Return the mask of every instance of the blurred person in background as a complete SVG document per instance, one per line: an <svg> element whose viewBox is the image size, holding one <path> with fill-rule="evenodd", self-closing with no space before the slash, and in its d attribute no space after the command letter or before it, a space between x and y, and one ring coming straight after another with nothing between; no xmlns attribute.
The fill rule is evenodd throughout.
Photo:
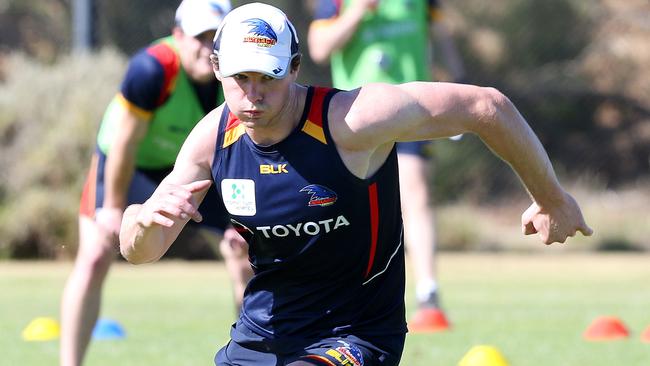
<svg viewBox="0 0 650 366"><path fill-rule="evenodd" d="M432 45L439 51L452 80L458 82L464 79L464 68L452 38L442 19L442 12L437 0L315 0L314 19L309 28L308 40L310 56L317 63L323 64L330 60L333 85L337 89L350 90L370 82L402 83L412 81L433 81ZM407 254L411 262L414 276L418 310L409 322L409 330L413 332L433 332L447 329L448 322L440 307L434 257L436 244L435 223L428 180L430 175L429 141L398 142L399 175Z"/></svg>
<svg viewBox="0 0 650 366"><path fill-rule="evenodd" d="M405 341L405 267L396 142L425 140L467 133L475 133L488 148L511 166L525 186L533 201L520 218L523 234L538 234L543 243L563 242L578 232L592 235L576 202L561 186L541 142L510 100L496 89L452 83L414 82L400 84L374 83L349 91L297 84L301 60L298 38L294 27L279 8L257 3L236 8L225 17L215 37L213 61L215 74L222 83L226 102L205 116L187 138L171 171L145 203L130 205L125 211L120 233L120 251L133 264L153 262L165 254L189 220L200 222L204 219L197 209L201 203L226 207L235 226L248 243L255 273L247 286L240 317L230 330L231 339L216 355L214 364L245 366L270 365L306 366L321 365L393 366L399 364ZM213 184L219 193L216 201L205 194Z"/></svg>
<svg viewBox="0 0 650 366"><path fill-rule="evenodd" d="M60 360L62 366L81 365L100 311L102 287L111 264L114 260L118 247L117 239L124 209L128 204L142 202L149 197L160 182L171 170L182 143L195 125L204 115L223 102L221 87L213 72L209 58L215 32L225 15L231 8L229 0L184 0L177 9L172 34L154 42L134 55L130 61L119 92L110 103L104 115L97 138L97 148L92 160L81 200L79 215L79 247L74 267L65 287L61 307L62 330L61 335ZM219 245L232 281L237 310L241 305L241 300L246 283L252 274L244 241L230 225L225 208L212 206L201 209L206 219L201 226L224 236Z"/></svg>

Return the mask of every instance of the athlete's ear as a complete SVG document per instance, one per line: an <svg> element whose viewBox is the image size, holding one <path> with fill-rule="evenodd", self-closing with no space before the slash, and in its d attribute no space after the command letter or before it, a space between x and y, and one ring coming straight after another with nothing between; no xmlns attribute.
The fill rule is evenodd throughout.
<svg viewBox="0 0 650 366"><path fill-rule="evenodd" d="M292 59L291 60L290 67L290 71L293 72L297 73L299 70L301 62L301 58L302 56L299 52L298 54L294 55Z"/></svg>
<svg viewBox="0 0 650 366"><path fill-rule="evenodd" d="M210 56L210 60L212 64L213 68L213 71L218 80L221 81L222 79L221 75L219 71L219 63L218 56L214 54L211 54Z"/></svg>
<svg viewBox="0 0 650 366"><path fill-rule="evenodd" d="M184 35L184 33L180 26L174 26L172 30L172 35L176 41L180 40Z"/></svg>

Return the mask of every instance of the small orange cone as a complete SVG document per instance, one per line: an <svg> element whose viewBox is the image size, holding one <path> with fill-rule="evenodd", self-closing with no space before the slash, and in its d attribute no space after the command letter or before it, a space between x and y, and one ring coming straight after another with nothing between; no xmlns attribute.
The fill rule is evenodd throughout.
<svg viewBox="0 0 650 366"><path fill-rule="evenodd" d="M641 335L641 341L646 343L650 343L650 324L643 332Z"/></svg>
<svg viewBox="0 0 650 366"><path fill-rule="evenodd" d="M435 308L420 308L411 319L408 326L410 332L415 333L430 333L444 331L450 329L450 324L442 310Z"/></svg>
<svg viewBox="0 0 650 366"><path fill-rule="evenodd" d="M458 366L508 366L508 363L505 358L498 349L492 346L483 345L479 345L471 348L459 362Z"/></svg>
<svg viewBox="0 0 650 366"><path fill-rule="evenodd" d="M605 341L623 339L629 337L629 332L628 330L621 320L616 317L610 316L603 316L595 319L586 330L583 335L586 340L591 341Z"/></svg>

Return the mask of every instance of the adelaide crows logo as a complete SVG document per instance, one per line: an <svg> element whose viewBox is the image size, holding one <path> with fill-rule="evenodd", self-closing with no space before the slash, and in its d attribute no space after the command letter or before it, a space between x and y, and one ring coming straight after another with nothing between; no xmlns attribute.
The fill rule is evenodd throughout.
<svg viewBox="0 0 650 366"><path fill-rule="evenodd" d="M254 43L262 47L271 47L277 43L277 35L269 24L265 21L259 18L252 18L242 22L247 24L251 27L249 31L249 35L244 37L244 42Z"/></svg>
<svg viewBox="0 0 650 366"><path fill-rule="evenodd" d="M323 186L312 184L301 189L300 192L304 192L311 195L309 201L308 206L312 207L315 206L328 206L333 204L337 199L337 194L333 191Z"/></svg>
<svg viewBox="0 0 650 366"><path fill-rule="evenodd" d="M221 5L215 2L209 2L209 6L211 7L211 12L212 10L213 15L218 16L223 16L225 13L225 11Z"/></svg>

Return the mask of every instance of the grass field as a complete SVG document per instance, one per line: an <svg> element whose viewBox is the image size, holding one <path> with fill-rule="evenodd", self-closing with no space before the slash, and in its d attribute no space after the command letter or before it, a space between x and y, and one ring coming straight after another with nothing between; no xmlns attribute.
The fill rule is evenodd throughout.
<svg viewBox="0 0 650 366"><path fill-rule="evenodd" d="M452 331L431 335L408 335L402 366L454 366L473 345L486 344L497 347L513 366L635 366L650 365L650 344L639 341L641 331L650 324L650 255L618 255L558 254L551 250L553 254L519 255L498 254L486 255L443 253L438 259L443 303L453 324ZM157 365L211 365L214 352L228 340L228 329L235 315L229 286L223 266L215 262L165 262L136 267L121 262L113 268L106 286L103 316L120 321L128 335L124 340L92 342L86 365ZM72 266L70 262L0 262L0 365L57 365L58 342L26 342L21 339L21 331L35 316L59 317L59 299L65 279ZM581 335L590 322L599 315L619 316L630 328L631 336L628 340L609 342L585 342ZM407 297L410 312L415 308L411 290Z"/></svg>

